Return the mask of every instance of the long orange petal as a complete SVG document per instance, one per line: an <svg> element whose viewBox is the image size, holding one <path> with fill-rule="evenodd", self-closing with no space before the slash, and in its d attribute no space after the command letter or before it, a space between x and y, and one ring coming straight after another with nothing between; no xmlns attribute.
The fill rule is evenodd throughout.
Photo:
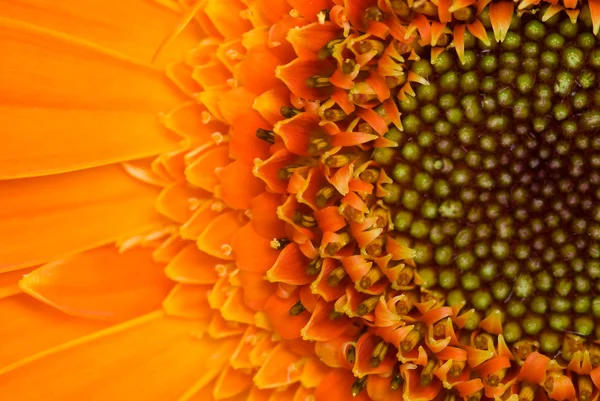
<svg viewBox="0 0 600 401"><path fill-rule="evenodd" d="M154 212L154 201L157 195L157 189L134 179L118 166L109 166L54 176L0 182L0 191L3 195L0 199L0 241L3 245L0 251L0 270L22 266L30 266L43 263L69 254L97 247L131 235L138 234L165 222Z"/></svg>
<svg viewBox="0 0 600 401"><path fill-rule="evenodd" d="M45 265L25 277L20 283L21 288L27 293L38 299L67 313L84 317L109 320L126 320L157 309L172 286L163 273L163 267L152 260L152 249L135 248L120 254L116 246L106 246L94 250L78 254L70 258Z"/></svg>
<svg viewBox="0 0 600 401"><path fill-rule="evenodd" d="M196 321L167 317L160 313L154 313L48 351L12 367L0 377L0 388L3 393L20 400L35 400L41 393L50 394L61 399L85 399L92 393L100 399L109 399L117 394L128 399L140 399L155 401L179 398L192 388L206 385L219 374L235 348L238 339L215 340L206 336L200 340L194 337L204 332L203 324ZM157 381L147 379L157 371L161 371L161 380ZM62 370L55 366L77 366L77 369ZM40 383L39 374L46 378ZM98 381L103 382L102 386L97 385ZM164 370L168 365L172 369Z"/></svg>
<svg viewBox="0 0 600 401"><path fill-rule="evenodd" d="M58 345L110 326L115 323L88 319L68 315L52 307L45 305L25 294L21 294L0 300L0 314L3 318L3 323L0 327L0 334L6 344L11 343L11 347L3 347L0 357L0 366L7 366L19 360Z"/></svg>
<svg viewBox="0 0 600 401"><path fill-rule="evenodd" d="M156 112L174 107L183 100L157 71L110 51L72 37L12 20L0 19L0 45L3 49L0 59L0 87L2 87L0 117L6 142L0 153L0 178L13 178L52 174L86 168L143 157L174 149L177 145L177 136L169 135L158 122ZM86 135L81 135L82 125L89 125ZM46 82L32 86L31 82ZM31 147L33 141L39 146ZM35 123L44 120L44 125Z"/></svg>

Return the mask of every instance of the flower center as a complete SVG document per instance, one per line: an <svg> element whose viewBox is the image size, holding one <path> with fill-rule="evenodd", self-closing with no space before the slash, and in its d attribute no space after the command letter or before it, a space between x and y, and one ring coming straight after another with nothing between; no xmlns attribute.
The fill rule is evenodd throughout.
<svg viewBox="0 0 600 401"><path fill-rule="evenodd" d="M466 329L475 329L487 310L498 309L506 311L504 326L507 343L516 342L525 336L542 334L541 350L550 353L557 352L563 332L571 330L584 337L592 334L600 316L600 169L600 92L596 77L600 62L600 49L593 34L582 32L567 17L544 23L532 15L516 21L501 44L492 41L489 46L467 34L463 65L452 52L444 52L433 62L424 58L412 63L411 70L431 82L416 88L416 97L408 97L399 103L404 131L390 130L385 136L398 144L398 148L378 148L373 153L373 159L383 165L394 182L384 185L389 192L383 199L393 210L394 228L408 246L416 250L415 261L426 288L444 293L450 305L464 301L478 311L467 323Z"/></svg>

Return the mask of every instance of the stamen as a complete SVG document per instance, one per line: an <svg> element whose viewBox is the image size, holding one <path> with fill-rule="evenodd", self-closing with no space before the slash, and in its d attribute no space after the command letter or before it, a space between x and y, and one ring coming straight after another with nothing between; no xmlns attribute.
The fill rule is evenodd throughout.
<svg viewBox="0 0 600 401"><path fill-rule="evenodd" d="M407 315L413 307L413 301L408 297L403 297L403 298L399 300L396 304L396 310L397 314L402 315L400 316Z"/></svg>
<svg viewBox="0 0 600 401"><path fill-rule="evenodd" d="M323 117L327 120L335 122L344 120L347 116L347 114L343 111L344 110L331 108L326 110L323 113Z"/></svg>
<svg viewBox="0 0 600 401"><path fill-rule="evenodd" d="M359 174L359 178L363 181L370 183L376 183L378 179L380 174L379 170L375 169L366 169Z"/></svg>
<svg viewBox="0 0 600 401"><path fill-rule="evenodd" d="M365 11L365 18L370 21L381 21L385 18L385 14L384 13L379 7L375 6L370 6L372 7L368 7Z"/></svg>
<svg viewBox="0 0 600 401"><path fill-rule="evenodd" d="M433 371L436 365L436 360L432 358L428 360L427 364L423 369L420 376L420 384L423 386L427 386L431 384L433 380Z"/></svg>
<svg viewBox="0 0 600 401"><path fill-rule="evenodd" d="M397 366L394 366L392 377L390 383L390 388L394 391L399 390L402 385L404 381Z"/></svg>
<svg viewBox="0 0 600 401"><path fill-rule="evenodd" d="M401 0L391 0L391 4L393 11L400 17L405 18L409 16L410 16L411 10L409 6L407 5L405 1Z"/></svg>
<svg viewBox="0 0 600 401"><path fill-rule="evenodd" d="M574 353L578 351L583 351L585 348L585 341L582 337L572 334L568 334L564 337L562 351L562 356L565 360L570 361L573 357Z"/></svg>
<svg viewBox="0 0 600 401"><path fill-rule="evenodd" d="M513 349L516 358L518 363L521 364L526 360L529 355L537 349L537 344L532 340L521 340L514 344Z"/></svg>
<svg viewBox="0 0 600 401"><path fill-rule="evenodd" d="M414 271L412 267L406 266L399 272L399 274L396 283L401 286L408 286L411 282L414 276Z"/></svg>
<svg viewBox="0 0 600 401"><path fill-rule="evenodd" d="M466 401L480 401L483 395L483 389L480 389L480 390L472 394L467 397Z"/></svg>
<svg viewBox="0 0 600 401"><path fill-rule="evenodd" d="M343 316L344 314L344 313L333 310L329 313L329 319L332 320L336 320Z"/></svg>
<svg viewBox="0 0 600 401"><path fill-rule="evenodd" d="M323 259L321 258L317 258L309 263L308 267L306 268L306 272L308 276L312 276L317 275L320 271L322 267L323 263Z"/></svg>
<svg viewBox="0 0 600 401"><path fill-rule="evenodd" d="M349 346L346 352L346 359L350 364L354 364L356 356L356 350L355 346L351 345L352 346Z"/></svg>
<svg viewBox="0 0 600 401"><path fill-rule="evenodd" d="M315 75L308 78L307 77L306 83L307 87L312 88L328 88L332 86L330 82L328 77L323 77L316 75Z"/></svg>
<svg viewBox="0 0 600 401"><path fill-rule="evenodd" d="M293 216L293 221L297 224L303 227L309 228L316 227L317 223L314 217L309 215L304 214L300 212L296 211Z"/></svg>
<svg viewBox="0 0 600 401"><path fill-rule="evenodd" d="M384 276L382 272L379 268L375 267L373 267L362 277L359 283L359 285L362 289L366 290L369 288L378 281Z"/></svg>
<svg viewBox="0 0 600 401"><path fill-rule="evenodd" d="M330 273L328 277L328 284L333 287L337 287L342 279L346 276L346 272L344 268L342 266L338 266L332 271Z"/></svg>
<svg viewBox="0 0 600 401"><path fill-rule="evenodd" d="M388 344L384 341L380 341L375 347L372 353L372 355L369 362L371 367L374 368L378 367L381 363L387 354L388 348Z"/></svg>
<svg viewBox="0 0 600 401"><path fill-rule="evenodd" d="M534 384L523 382L521 386L521 389L519 393L519 401L533 401L535 396L536 388Z"/></svg>
<svg viewBox="0 0 600 401"><path fill-rule="evenodd" d="M275 249L276 250L280 250L286 247L291 241L287 238L274 238L270 243L271 248Z"/></svg>
<svg viewBox="0 0 600 401"><path fill-rule="evenodd" d="M480 333L482 334L477 335L474 340L474 344L477 349L483 350L487 350L489 342L493 340L492 336L486 333Z"/></svg>
<svg viewBox="0 0 600 401"><path fill-rule="evenodd" d="M413 350L417 344L418 344L422 337L421 330L419 330L416 326L415 328L409 332L407 336L401 343L401 348L403 352L407 353Z"/></svg>
<svg viewBox="0 0 600 401"><path fill-rule="evenodd" d="M493 386L498 386L504 378L506 373L506 369L502 369L498 371L493 373L488 376L487 381L488 385Z"/></svg>
<svg viewBox="0 0 600 401"><path fill-rule="evenodd" d="M337 154L329 156L325 161L325 164L330 167L337 168L342 167L350 163L351 159L349 155L343 154Z"/></svg>
<svg viewBox="0 0 600 401"><path fill-rule="evenodd" d="M296 170L302 168L306 168L306 166L302 164L293 164L286 167L279 169L277 173L277 177L282 180L289 180Z"/></svg>
<svg viewBox="0 0 600 401"><path fill-rule="evenodd" d="M453 13L454 18L461 21L470 22L468 23L473 22L475 15L476 10L473 9L475 8L468 6L470 7L465 7L458 10Z"/></svg>
<svg viewBox="0 0 600 401"><path fill-rule="evenodd" d="M312 138L309 142L307 149L307 152L312 155L317 155L317 154L326 150L329 149L329 142L326 138L320 137L316 137L318 138Z"/></svg>
<svg viewBox="0 0 600 401"><path fill-rule="evenodd" d="M357 309L357 313L359 316L363 316L368 314L369 313L374 310L379 300L379 296L374 296L367 299L358 305Z"/></svg>
<svg viewBox="0 0 600 401"><path fill-rule="evenodd" d="M346 75L347 75L351 74L354 70L356 65L356 61L353 59L345 59L342 63L341 67L341 71Z"/></svg>
<svg viewBox="0 0 600 401"><path fill-rule="evenodd" d="M302 111L301 110L294 108L286 106L282 106L280 110L281 115L286 118L291 118L300 113Z"/></svg>
<svg viewBox="0 0 600 401"><path fill-rule="evenodd" d="M593 389L593 385L592 381L589 376L579 375L578 378L578 385L579 395L580 401L587 401L591 400Z"/></svg>
<svg viewBox="0 0 600 401"><path fill-rule="evenodd" d="M365 250L368 255L372 257L377 257L381 256L383 252L384 238L380 236L370 243L370 244L366 246Z"/></svg>
<svg viewBox="0 0 600 401"><path fill-rule="evenodd" d="M385 50L385 45L381 41L368 39L369 40L363 40L357 43L355 47L359 54L364 54L373 50L375 50L377 56L381 56Z"/></svg>
<svg viewBox="0 0 600 401"><path fill-rule="evenodd" d="M341 249L349 243L351 239L350 235L347 233L341 233L338 238L338 242L332 242L327 245L325 250L327 255L332 256L333 256Z"/></svg>
<svg viewBox="0 0 600 401"><path fill-rule="evenodd" d="M460 376L466 365L465 361L453 361L451 366L449 370L449 375L452 377L456 377Z"/></svg>
<svg viewBox="0 0 600 401"><path fill-rule="evenodd" d="M331 197L337 193L336 189L332 186L326 186L317 191L316 196L316 203L319 208L324 208Z"/></svg>
<svg viewBox="0 0 600 401"><path fill-rule="evenodd" d="M301 301L298 301L297 303L292 306L289 310L289 314L293 316L296 316L300 314L306 310L304 306Z"/></svg>
<svg viewBox="0 0 600 401"><path fill-rule="evenodd" d="M362 378L357 378L354 382L351 388L351 392L353 397L357 397L360 393L365 387L366 385L366 381L368 376L366 376Z"/></svg>

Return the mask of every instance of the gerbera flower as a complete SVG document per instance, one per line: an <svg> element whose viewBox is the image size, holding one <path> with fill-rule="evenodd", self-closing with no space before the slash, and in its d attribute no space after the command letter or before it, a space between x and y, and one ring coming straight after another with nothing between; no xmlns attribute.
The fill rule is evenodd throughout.
<svg viewBox="0 0 600 401"><path fill-rule="evenodd" d="M599 1L379 0L128 0L124 3L11 0L0 5L0 78L3 138L0 154L0 338L0 395L9 400L335 400L476 401L597 400L600 395L600 184L600 5Z"/></svg>

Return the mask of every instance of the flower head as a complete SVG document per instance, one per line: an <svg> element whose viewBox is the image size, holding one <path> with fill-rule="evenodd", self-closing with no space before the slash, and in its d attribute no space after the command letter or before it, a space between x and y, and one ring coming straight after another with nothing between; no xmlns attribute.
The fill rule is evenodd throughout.
<svg viewBox="0 0 600 401"><path fill-rule="evenodd" d="M0 153L2 200L0 267L0 307L10 319L4 331L12 351L0 357L0 389L14 399L33 399L39 391L39 376L54 378L42 386L59 398L203 399L378 400L595 400L600 389L600 224L600 125L599 48L600 7L598 1L370 0L261 1L213 0L190 2L130 0L120 14L86 6L8 5L8 17L0 19L4 52L0 81L5 90L8 148Z"/></svg>

